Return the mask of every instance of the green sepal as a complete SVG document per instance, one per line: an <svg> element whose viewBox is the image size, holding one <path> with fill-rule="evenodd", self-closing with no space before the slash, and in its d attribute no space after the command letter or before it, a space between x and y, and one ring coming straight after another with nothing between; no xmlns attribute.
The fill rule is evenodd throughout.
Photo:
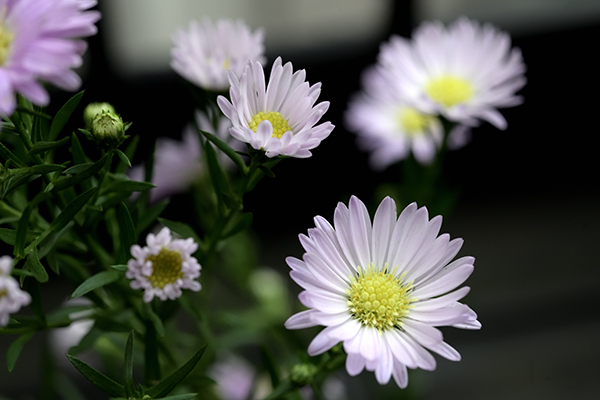
<svg viewBox="0 0 600 400"><path fill-rule="evenodd" d="M172 231L178 234L184 238L192 238L199 244L202 242L194 230L190 226L186 224L181 222L168 220L163 218L158 218L158 221L162 224L167 227Z"/></svg>
<svg viewBox="0 0 600 400"><path fill-rule="evenodd" d="M215 144L215 146L225 153L236 165L239 169L245 173L247 171L247 167L240 155L224 142L215 135L205 131L199 130L208 140Z"/></svg>
<svg viewBox="0 0 600 400"><path fill-rule="evenodd" d="M126 345L124 356L124 380L125 384L124 387L127 398L138 398L139 396L137 392L134 387L133 376L133 355L134 333L132 330L129 335L127 340Z"/></svg>
<svg viewBox="0 0 600 400"><path fill-rule="evenodd" d="M84 92L81 91L69 99L56 114L52 121L50 128L48 140L50 141L54 141L68 121L73 112L79 103L82 97Z"/></svg>
<svg viewBox="0 0 600 400"><path fill-rule="evenodd" d="M118 280L122 274L118 271L114 270L109 270L100 272L87 279L78 286L71 295L70 299L76 298L86 294L89 292L114 282Z"/></svg>
<svg viewBox="0 0 600 400"><path fill-rule="evenodd" d="M63 139L56 141L40 141L36 143L29 149L28 153L30 156L33 155L49 151L57 148L61 146L70 141L70 137L64 137Z"/></svg>
<svg viewBox="0 0 600 400"><path fill-rule="evenodd" d="M253 218L253 214L249 212L245 213L242 213L238 220L227 227L222 237L224 239L234 235L246 229L251 225Z"/></svg>
<svg viewBox="0 0 600 400"><path fill-rule="evenodd" d="M124 386L116 382L108 377L82 361L68 354L66 356L73 365L87 380L106 393L114 397L121 397L125 396L125 391Z"/></svg>
<svg viewBox="0 0 600 400"><path fill-rule="evenodd" d="M23 334L12 343L9 347L7 351L6 358L7 367L9 372L12 372L17 361L25 344L33 337L35 331L30 331Z"/></svg>
<svg viewBox="0 0 600 400"><path fill-rule="evenodd" d="M193 370L205 352L207 345L204 345L189 361L169 376L154 386L146 390L146 394L154 398L160 398L166 396Z"/></svg>

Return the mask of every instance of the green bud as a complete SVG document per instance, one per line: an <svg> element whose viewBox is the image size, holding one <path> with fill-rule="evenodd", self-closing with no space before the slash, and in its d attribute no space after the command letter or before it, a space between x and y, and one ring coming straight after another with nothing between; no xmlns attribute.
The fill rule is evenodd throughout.
<svg viewBox="0 0 600 400"><path fill-rule="evenodd" d="M99 146L109 148L116 148L126 139L125 130L125 126L120 116L111 112L102 111L102 113L96 115L92 122L92 134L94 139Z"/></svg>
<svg viewBox="0 0 600 400"><path fill-rule="evenodd" d="M112 113L116 114L115 108L109 103L103 102L94 102L96 103L91 103L84 109L83 116L86 131L87 130L91 130L93 120L98 114L102 114L103 111Z"/></svg>
<svg viewBox="0 0 600 400"><path fill-rule="evenodd" d="M313 364L307 363L303 363L294 365L290 373L290 378L292 382L297 384L303 386L310 383L315 375L318 371L318 367Z"/></svg>

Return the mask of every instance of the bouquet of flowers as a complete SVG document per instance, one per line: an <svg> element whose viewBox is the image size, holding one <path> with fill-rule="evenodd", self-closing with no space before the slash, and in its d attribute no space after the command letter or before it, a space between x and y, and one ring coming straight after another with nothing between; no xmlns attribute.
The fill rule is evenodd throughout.
<svg viewBox="0 0 600 400"><path fill-rule="evenodd" d="M3 119L0 135L0 238L8 252L0 258L0 334L13 339L5 359L9 371L19 367L18 357L31 338L47 330L55 352L42 366L59 378L42 382L40 390L67 399L84 398L73 374L54 367L64 360L102 394L113 399L152 399L345 398L344 389L331 373L344 368L351 377L370 370L382 386L393 379L400 389L408 386L408 369L435 370L435 353L451 361L460 361L460 353L444 341L440 327L480 329L476 313L461 301L471 289L462 285L474 269L474 257L456 257L464 241L440 233L442 216L430 217L427 207L441 210L444 198L439 192L445 151L465 145L471 130L484 120L504 130L507 123L496 108L518 105L522 100L516 93L525 83L523 61L519 49L511 49L509 36L493 27L462 18L446 28L438 23L423 23L409 40L395 35L383 44L376 64L363 73L364 90L350 101L344 122L358 137L358 146L371 153L371 166L379 171L398 163L405 171L373 212L356 196L319 216L299 239L305 253L286 258L291 279L302 289L298 298L303 307L293 306L283 277L278 271L257 267L253 237L248 233L254 216L243 204L246 194L259 190L262 178L273 178L276 165L290 158L318 157L318 145L335 131L333 123L323 120L330 102L320 101L321 83L309 83L306 72L277 57L265 75L264 30L253 30L240 21L228 20L193 22L173 35L172 66L198 93L197 112L179 140L158 138L151 154L143 154L144 165L130 165L141 139L110 103L83 102L84 92L77 93L52 116L42 108L51 102L44 83L75 92L82 84L73 68L80 66L87 45L81 38L96 34L96 23L101 17L94 0L4 0L0 17L0 111ZM164 218L172 195L192 192L196 218L181 220ZM45 300L51 286L64 302L50 310ZM68 121L77 120L84 110L79 130L67 132Z"/></svg>

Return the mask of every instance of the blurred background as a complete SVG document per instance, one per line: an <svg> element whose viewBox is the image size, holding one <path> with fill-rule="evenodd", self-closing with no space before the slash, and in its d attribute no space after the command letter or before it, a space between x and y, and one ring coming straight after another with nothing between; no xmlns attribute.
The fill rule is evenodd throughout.
<svg viewBox="0 0 600 400"><path fill-rule="evenodd" d="M415 371L408 386L417 399L600 399L600 261L597 245L600 236L600 184L598 160L600 137L594 115L598 115L600 84L597 54L600 35L600 2L591 0L404 0L175 0L102 0L98 7L103 13L98 35L90 38L86 64L81 71L86 92L83 102L107 101L114 105L125 121L134 121L130 133L143 136L135 163L141 162L157 136L180 138L183 127L192 120L195 102L183 82L169 66L172 34L193 19L241 18L253 28L266 28L267 70L277 56L293 63L295 69L306 69L308 82L324 84L320 99L332 102L325 118L337 125L330 137L314 150L311 159L288 159L274 169L278 179L265 179L247 199L246 208L254 213L253 227L259 246L260 263L286 272L285 256L300 257L303 251L296 236L314 226L312 219L317 214L331 220L336 203L356 195L375 209L378 185L397 180L395 168L377 174L368 168L367 155L355 147L355 136L345 129L342 118L349 98L360 89L360 71L375 62L380 43L393 34L408 36L421 21L435 19L448 23L463 15L484 22L489 22L511 34L514 46L521 48L527 68L523 105L502 111L508 122L508 130L500 131L486 123L473 130L472 140L465 148L447 154L445 175L450 185L460 189L460 197L453 211L444 216L442 231L466 241L460 254L476 256L476 270L467 283L473 289L465 300L479 315L484 328L478 332L444 329L445 339L462 353L463 360L456 364L440 358L436 372ZM0 393L16 399L37 399L34 385L23 386L23 381L39 365L39 345L28 345L11 375L0 365ZM360 378L345 379L351 398L365 398L376 383L372 373L363 373ZM52 96L51 113L72 95L56 91ZM382 390L382 398L397 398L399 390L393 382ZM0 354L5 354L9 339L1 337ZM289 290L294 293L300 290L289 280Z"/></svg>

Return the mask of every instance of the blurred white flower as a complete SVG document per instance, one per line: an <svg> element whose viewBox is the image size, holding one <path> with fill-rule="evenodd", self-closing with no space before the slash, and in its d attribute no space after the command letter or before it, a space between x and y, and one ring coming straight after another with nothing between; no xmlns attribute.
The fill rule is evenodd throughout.
<svg viewBox="0 0 600 400"><path fill-rule="evenodd" d="M421 112L432 115L441 115L451 121L473 126L479 125L479 119L488 121L499 129L505 129L507 125L506 121L496 108L515 106L522 103L523 98L514 94L525 85L526 80L524 76L525 68L520 50L512 47L509 35L488 24L481 25L466 18L460 18L446 29L440 22L424 22L415 31L411 40L395 36L382 45L379 58L381 64L392 71L405 95Z"/></svg>
<svg viewBox="0 0 600 400"><path fill-rule="evenodd" d="M213 364L207 374L217 382L216 391L222 400L245 400L249 398L254 386L254 381L256 376L256 372L252 365L242 358L229 353L220 357L217 362Z"/></svg>
<svg viewBox="0 0 600 400"><path fill-rule="evenodd" d="M173 300L181 296L183 288L199 292L201 285L195 279L200 276L201 267L196 258L191 255L199 248L192 238L184 239L173 239L170 229L165 227L156 235L149 233L146 240L147 246L141 247L135 244L131 248L131 253L134 258L127 262L128 269L125 276L129 279L133 279L130 285L134 289L144 289L144 302L150 302L155 296L164 301L168 299Z"/></svg>
<svg viewBox="0 0 600 400"><path fill-rule="evenodd" d="M247 62L251 60L264 64L266 60L264 56L264 32L261 28L253 32L240 20L218 20L215 25L208 19L204 19L201 23L191 21L188 30L178 29L173 39L175 46L172 50L171 67L183 77L201 88L217 91L226 91L229 87L227 71L231 70L236 76L240 76Z"/></svg>
<svg viewBox="0 0 600 400"><path fill-rule="evenodd" d="M365 369L374 372L379 384L387 384L392 376L402 389L408 385L407 367L434 370L437 362L427 349L453 361L460 361L460 354L445 342L438 326L451 326L467 329L478 329L482 326L477 320L477 315L467 306L459 302L470 290L467 286L454 291L474 270L472 257L463 257L451 262L462 246L462 239L450 240L447 234L438 235L442 220L440 215L429 221L427 209L411 204L397 217L395 202L389 197L384 199L377 210L372 223L365 205L355 197L351 197L348 208L340 202L335 210L333 226L322 217L315 217L316 227L308 230L308 236L300 235L300 240L306 252L301 260L291 257L286 260L291 269L290 276L305 290L299 294L300 301L310 309L291 316L284 325L289 329L300 329L320 325L326 326L309 344L308 353L313 356L323 353L342 341L347 354L346 369L352 377Z"/></svg>
<svg viewBox="0 0 600 400"><path fill-rule="evenodd" d="M6 326L9 321L9 315L18 311L23 306L28 305L31 301L31 296L20 288L19 282L10 275L12 268L13 259L9 256L2 256L0 259L0 326Z"/></svg>
<svg viewBox="0 0 600 400"><path fill-rule="evenodd" d="M265 151L268 157L275 157L279 155L302 158L311 157L310 150L316 147L330 134L334 127L329 121L314 127L329 107L329 102L322 102L315 105L320 93L321 83L311 85L305 80L306 74L304 70L294 71L291 63L282 64L282 60L278 56L273 65L268 83L265 87L265 78L262 66L259 62L249 62L240 78L233 73L229 74L231 102L223 96L217 98L219 107L232 122L231 135L242 142L249 143L254 149Z"/></svg>

